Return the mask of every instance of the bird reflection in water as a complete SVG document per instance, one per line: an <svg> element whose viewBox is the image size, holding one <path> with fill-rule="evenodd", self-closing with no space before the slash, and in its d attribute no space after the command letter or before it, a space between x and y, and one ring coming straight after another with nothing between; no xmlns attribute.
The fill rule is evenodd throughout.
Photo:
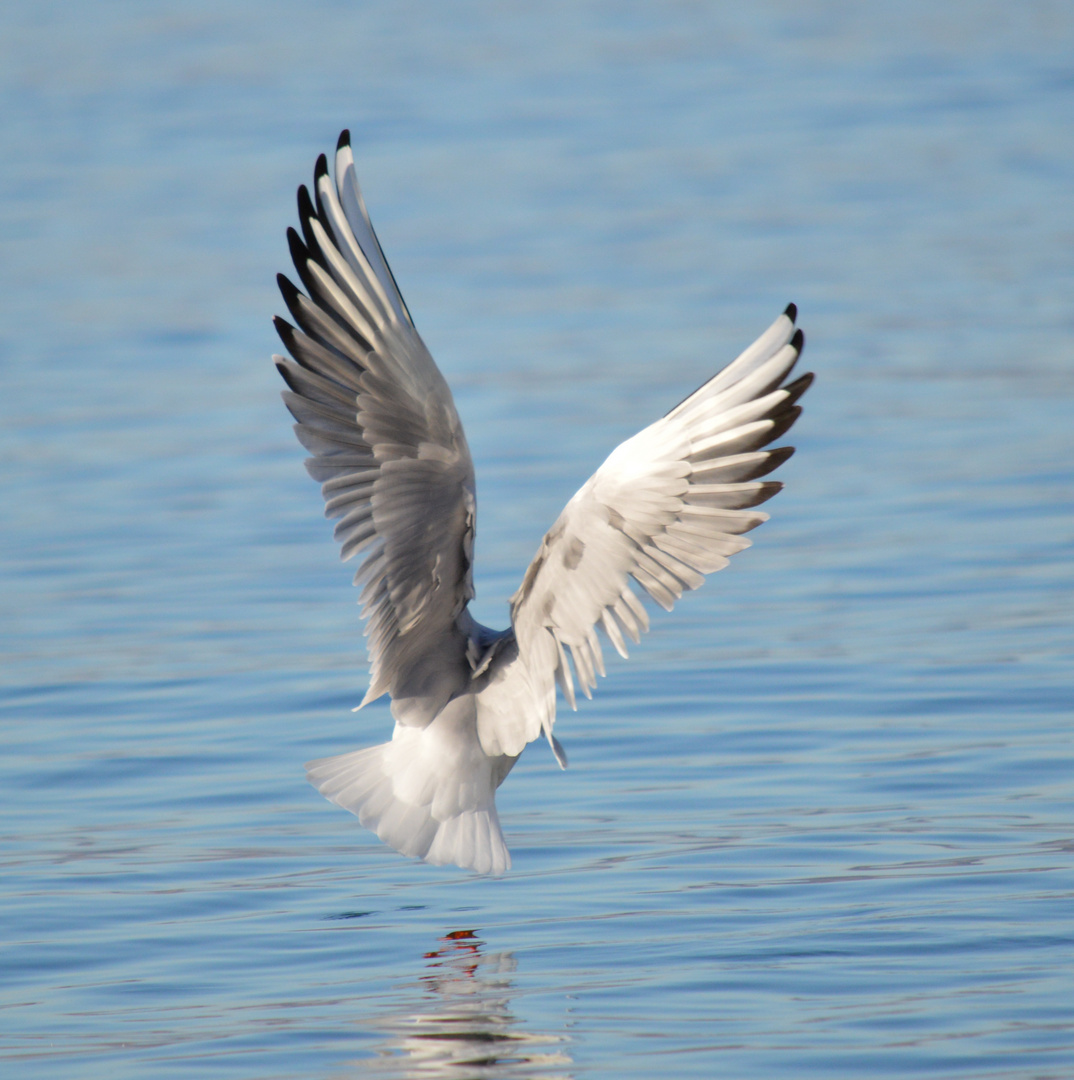
<svg viewBox="0 0 1074 1080"><path fill-rule="evenodd" d="M443 937L437 949L424 955L428 967L418 982L423 996L416 1009L383 1017L377 1026L392 1037L382 1045L376 1058L364 1063L366 1075L407 1078L450 1077L460 1080L527 1078L531 1080L570 1080L572 1060L563 1050L564 1036L534 1034L520 1029L519 1020L510 1012L511 978L517 964L510 952L485 954L474 930L457 930Z"/></svg>

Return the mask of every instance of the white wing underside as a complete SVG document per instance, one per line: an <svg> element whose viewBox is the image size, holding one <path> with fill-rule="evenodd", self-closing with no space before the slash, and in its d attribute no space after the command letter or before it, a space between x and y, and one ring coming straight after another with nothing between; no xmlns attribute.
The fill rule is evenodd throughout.
<svg viewBox="0 0 1074 1080"><path fill-rule="evenodd" d="M479 702L479 729L486 751L515 754L543 730L550 740L555 716L555 683L574 708L576 682L587 697L605 671L598 627L622 657L627 655L626 638L638 642L649 618L631 582L668 611L685 590L700 587L705 575L723 568L731 555L751 544L743 535L769 518L755 507L779 491L782 484L759 479L791 455L792 448L762 449L789 429L801 410L795 403L812 381L811 374L784 385L801 351L803 336L795 329L793 305L736 360L661 419L617 447L567 505L545 537L512 602L511 614L520 657L500 671Z"/></svg>

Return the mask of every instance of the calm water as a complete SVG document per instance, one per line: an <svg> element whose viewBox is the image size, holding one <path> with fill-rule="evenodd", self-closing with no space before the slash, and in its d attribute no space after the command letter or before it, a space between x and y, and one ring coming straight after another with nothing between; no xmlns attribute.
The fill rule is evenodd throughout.
<svg viewBox="0 0 1074 1080"><path fill-rule="evenodd" d="M758 3L738 15L717 4L459 4L12 3L0 13L0 405L3 685L0 844L0 1073L17 1078L674 1077L1068 1077L1074 1074L1074 203L1074 12L1064 3ZM573 766L561 775L543 744L528 750L498 799L516 870L493 881L402 860L303 783L302 761L386 738L386 706L350 714L365 688L357 607L288 425L268 357L295 188L344 125L352 128L367 198L411 310L454 388L477 464L480 504L477 616L503 626L507 599L557 510L613 445L678 401L795 299L817 374L779 499L754 548L690 598L558 728Z"/></svg>

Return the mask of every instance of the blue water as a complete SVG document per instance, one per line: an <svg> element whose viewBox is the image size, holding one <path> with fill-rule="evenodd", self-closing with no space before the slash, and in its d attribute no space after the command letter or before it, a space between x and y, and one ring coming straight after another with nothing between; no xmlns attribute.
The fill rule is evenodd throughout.
<svg viewBox="0 0 1074 1080"><path fill-rule="evenodd" d="M3 664L0 785L0 1074L19 1078L666 1077L1071 1077L1074 1057L1074 11L1063 3L750 4L564 3L46 3L11 0L0 12L0 477ZM410 863L304 784L303 761L385 739L390 723L384 703L351 715L365 688L358 609L277 395L271 323L295 187L348 125L369 204L411 311L453 387L476 461L479 487L478 618L505 626L506 600L559 508L613 445L676 403L795 300L817 374L779 495L754 547L682 604L558 728L573 763L562 775L541 743L529 749L498 796L515 869L501 881Z"/></svg>

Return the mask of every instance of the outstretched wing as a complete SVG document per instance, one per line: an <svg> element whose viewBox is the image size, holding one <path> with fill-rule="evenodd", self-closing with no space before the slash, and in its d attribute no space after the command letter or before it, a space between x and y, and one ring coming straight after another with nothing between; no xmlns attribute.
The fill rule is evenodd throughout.
<svg viewBox="0 0 1074 1080"><path fill-rule="evenodd" d="M796 402L812 382L812 374L786 383L804 343L802 332L795 329L796 308L791 304L766 332L737 359L661 419L619 446L572 498L547 534L511 603L519 659L504 673L495 692L517 701L525 697L518 684L524 681L537 710L483 718L482 743L515 754L543 728L564 764L550 731L554 718L554 678L573 708L575 704L574 678L588 697L604 667L597 626L624 657L626 636L637 642L649 619L629 579L668 611L685 590L700 587L705 575L723 568L731 555L751 544L743 535L767 519L767 514L754 508L780 491L781 483L761 479L789 457L794 448L762 449L787 431L801 412Z"/></svg>
<svg viewBox="0 0 1074 1080"><path fill-rule="evenodd" d="M451 393L414 326L372 228L356 178L348 131L344 131L337 146L334 185L323 154L315 167L313 198L303 185L297 194L302 234L288 230L292 258L306 294L280 274L278 284L297 327L277 317L276 328L291 358L273 358L290 389L283 394L300 441L312 453L306 468L322 485L327 517L340 519L334 531L344 560L363 555L354 583L361 584L372 679L363 704L389 692L397 720L424 725L450 696L464 668L465 641L454 622L473 594L471 566L475 517L473 464Z"/></svg>

